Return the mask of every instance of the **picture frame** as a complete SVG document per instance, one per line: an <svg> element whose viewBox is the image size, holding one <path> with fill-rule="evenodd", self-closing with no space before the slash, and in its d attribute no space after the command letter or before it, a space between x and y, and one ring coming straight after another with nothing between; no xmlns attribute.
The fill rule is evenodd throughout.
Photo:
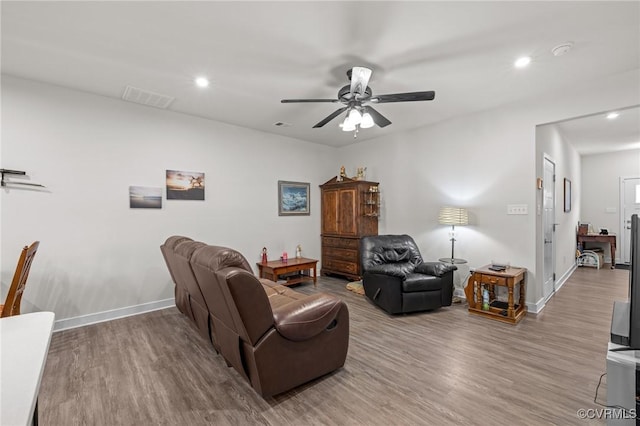
<svg viewBox="0 0 640 426"><path fill-rule="evenodd" d="M310 184L302 182L282 181L278 181L278 216L297 216L310 215Z"/></svg>
<svg viewBox="0 0 640 426"><path fill-rule="evenodd" d="M166 195L167 200L196 200L205 201L205 172L199 172L176 170L166 170Z"/></svg>
<svg viewBox="0 0 640 426"><path fill-rule="evenodd" d="M564 212L570 212L571 210L571 182L568 178L564 178Z"/></svg>
<svg viewBox="0 0 640 426"><path fill-rule="evenodd" d="M134 186L129 186L129 207L132 209L162 209L162 187L156 187Z"/></svg>

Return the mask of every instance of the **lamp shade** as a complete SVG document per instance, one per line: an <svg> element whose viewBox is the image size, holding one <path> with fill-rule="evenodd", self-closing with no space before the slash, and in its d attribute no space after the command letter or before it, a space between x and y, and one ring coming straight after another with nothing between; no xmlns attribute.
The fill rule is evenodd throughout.
<svg viewBox="0 0 640 426"><path fill-rule="evenodd" d="M438 220L440 224L449 225L468 225L468 213L467 209L463 208L444 206L446 207L441 207Z"/></svg>

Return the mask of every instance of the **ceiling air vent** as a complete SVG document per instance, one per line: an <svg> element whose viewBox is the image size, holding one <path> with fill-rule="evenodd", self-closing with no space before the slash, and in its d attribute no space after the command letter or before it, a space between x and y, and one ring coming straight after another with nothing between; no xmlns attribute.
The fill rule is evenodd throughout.
<svg viewBox="0 0 640 426"><path fill-rule="evenodd" d="M157 93L151 91L130 86L127 86L122 97L123 100L131 102L154 107L164 109L166 109L175 98L165 95Z"/></svg>

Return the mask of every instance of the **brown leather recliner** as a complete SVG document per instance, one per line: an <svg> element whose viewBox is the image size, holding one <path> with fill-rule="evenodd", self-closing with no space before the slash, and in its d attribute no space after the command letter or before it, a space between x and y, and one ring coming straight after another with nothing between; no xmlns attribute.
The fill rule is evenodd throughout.
<svg viewBox="0 0 640 426"><path fill-rule="evenodd" d="M256 278L243 255L229 248L204 245L197 248L190 257L190 265L209 311L210 329L212 341L229 365L245 378L259 394L265 397L286 391L337 369L344 365L348 348L349 328L349 316L346 304L336 297L325 293L304 295L268 280Z"/></svg>
<svg viewBox="0 0 640 426"><path fill-rule="evenodd" d="M210 340L218 353L219 345L215 336L208 307L190 264L191 257L196 249L207 244L195 241L190 238L181 236L172 236L160 247L175 285L175 302L179 310L192 321L202 336Z"/></svg>
<svg viewBox="0 0 640 426"><path fill-rule="evenodd" d="M188 291L182 280L177 278L177 263L175 253L175 247L179 244L186 241L193 241L191 238L183 236L170 236L160 248L170 273L172 279L175 285L174 291L175 295L175 302L178 309L186 316L193 320L193 315L190 304Z"/></svg>

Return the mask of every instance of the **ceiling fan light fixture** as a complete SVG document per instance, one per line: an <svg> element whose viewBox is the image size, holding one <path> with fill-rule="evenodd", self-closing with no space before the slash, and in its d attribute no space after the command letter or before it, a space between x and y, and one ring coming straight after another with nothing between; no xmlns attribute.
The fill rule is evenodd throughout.
<svg viewBox="0 0 640 426"><path fill-rule="evenodd" d="M280 103L339 103L343 105L313 126L314 129L321 128L331 121L346 112L346 117L339 126L345 131L355 131L356 135L360 127L367 128L376 125L383 128L393 123L371 106L367 105L370 103L375 104L423 101L432 101L435 97L435 91L426 91L384 94L372 97L372 91L368 84L373 70L363 67L354 67L346 73L351 81L351 85L346 85L339 89L337 99L282 99ZM363 114L367 115L363 125Z"/></svg>
<svg viewBox="0 0 640 426"><path fill-rule="evenodd" d="M373 127L375 123L374 122L372 116L367 112L365 112L362 116L362 120L360 124L361 129L362 128L369 128Z"/></svg>
<svg viewBox="0 0 640 426"><path fill-rule="evenodd" d="M356 125L349 120L349 118L346 118L344 122L342 123L341 127L343 131L348 132L355 131L356 129Z"/></svg>
<svg viewBox="0 0 640 426"><path fill-rule="evenodd" d="M349 113L347 119L351 123L355 126L356 125L360 124L362 121L362 116L360 112L355 108L352 108Z"/></svg>

